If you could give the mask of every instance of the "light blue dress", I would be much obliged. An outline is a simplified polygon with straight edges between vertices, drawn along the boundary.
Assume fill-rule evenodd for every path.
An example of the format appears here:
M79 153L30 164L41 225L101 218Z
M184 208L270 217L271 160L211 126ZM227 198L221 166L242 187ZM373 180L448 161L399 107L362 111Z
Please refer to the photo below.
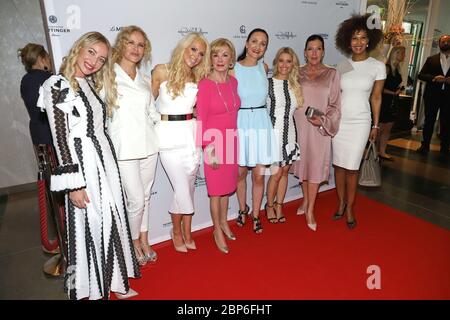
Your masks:
M241 101L241 107L238 113L238 118L237 123L239 142L239 149L238 162L239 166L255 167L257 164L264 165L270 165L281 160L277 141L266 105L268 93L268 82L263 62L259 62L256 66L247 67L236 62L235 69L235 75L238 81L238 91Z

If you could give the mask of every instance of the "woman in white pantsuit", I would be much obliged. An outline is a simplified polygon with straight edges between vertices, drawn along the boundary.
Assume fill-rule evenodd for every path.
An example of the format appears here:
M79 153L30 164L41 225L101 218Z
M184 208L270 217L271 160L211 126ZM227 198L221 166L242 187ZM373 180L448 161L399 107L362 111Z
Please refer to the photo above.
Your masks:
M343 53L352 57L339 64L337 68L341 74L341 121L338 133L332 138L333 158L333 163L335 170L335 180L339 203L337 211L332 218L338 220L346 214L348 228L352 229L356 227L356 221L353 210L353 206L355 198L360 164L368 139L375 140L379 129L379 118L384 80L386 76L385 64L370 57L369 52L377 47L383 36L381 30L367 27L370 18L370 14L361 16L356 15L341 23L336 35L336 46Z
M117 86L118 96L118 105L110 115L108 129L116 152L126 201L126 205L134 248L139 264L144 265L148 262L156 262L157 254L150 246L148 240L149 216L149 205L152 185L154 181L158 150L157 138L154 129L154 123L160 119L156 111L150 87L150 79L138 70L142 63L149 62L151 53L151 44L145 32L137 26L129 26L122 29L117 36L113 54L114 68L116 75L115 81Z
M152 88L153 94L157 99L156 104L161 116L161 121L157 124L156 129L159 140L161 162L173 188L174 194L169 210L171 216L173 228L170 232L175 249L179 252L187 252L187 249L196 249L195 243L192 238L191 229L192 216L194 212L194 196L195 180L200 160L200 151L197 147L195 139L196 131L196 121L193 115L193 109L196 103L197 83L209 73L209 45L205 38L199 33L190 33L181 40L173 51L169 64L160 64L155 67L152 74Z

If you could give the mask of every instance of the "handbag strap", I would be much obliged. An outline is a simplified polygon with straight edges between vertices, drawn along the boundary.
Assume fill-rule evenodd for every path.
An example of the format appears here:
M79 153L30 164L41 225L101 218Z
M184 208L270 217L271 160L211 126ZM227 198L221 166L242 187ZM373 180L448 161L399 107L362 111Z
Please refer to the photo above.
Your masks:
M369 159L370 153L373 152L374 158L376 160L378 160L378 153L376 149L376 145L375 141L371 140L369 140L369 146L366 151L365 154L364 159Z

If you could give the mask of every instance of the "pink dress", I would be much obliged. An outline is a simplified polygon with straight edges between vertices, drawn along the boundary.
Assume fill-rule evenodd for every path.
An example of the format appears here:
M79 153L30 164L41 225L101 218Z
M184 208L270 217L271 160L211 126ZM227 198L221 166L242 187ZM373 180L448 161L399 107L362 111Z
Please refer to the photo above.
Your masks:
M324 66L318 76L312 80L307 75L305 67L300 68L300 82L302 86L304 101L303 107L296 110L294 117L296 123L298 144L300 145L301 159L295 162L293 172L302 181L307 181L313 183L321 183L328 180L331 162L331 139L338 131L341 113L340 112L340 80L338 72L335 69ZM325 113L320 118L322 125L321 127L314 126L306 118L305 111L308 106L313 107Z
M214 146L215 154L219 162L219 167L216 171L212 167L207 152L203 153L204 162L204 167L207 189L209 196L223 196L233 193L237 187L238 172L237 155L237 115L240 105L240 100L237 91L237 81L234 77L230 76L228 81L224 83L217 83L207 78L200 81L198 85L197 106L197 118L198 134L197 141L204 148L211 144Z

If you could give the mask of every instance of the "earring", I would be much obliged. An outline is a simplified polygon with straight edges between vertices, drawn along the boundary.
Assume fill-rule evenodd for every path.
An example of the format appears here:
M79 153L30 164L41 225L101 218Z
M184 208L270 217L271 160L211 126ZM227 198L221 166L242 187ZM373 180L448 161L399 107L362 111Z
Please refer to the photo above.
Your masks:
M234 65L235 64L231 63L229 65L229 69L233 69Z

